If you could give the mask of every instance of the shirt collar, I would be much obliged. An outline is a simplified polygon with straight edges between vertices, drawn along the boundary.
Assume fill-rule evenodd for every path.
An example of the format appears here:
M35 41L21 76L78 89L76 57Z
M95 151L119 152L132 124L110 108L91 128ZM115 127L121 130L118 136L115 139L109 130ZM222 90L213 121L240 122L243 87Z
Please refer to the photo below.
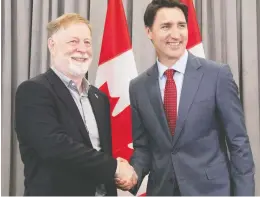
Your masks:
M188 52L189 51L185 50L184 54L181 56L179 60L177 60L175 64L170 67L168 67L164 65L160 62L159 61L157 56L157 64L159 73L159 77L160 79L164 76L164 72L168 69L173 69L178 72L184 74L186 69L187 62L188 56Z
M68 77L61 72L56 69L55 67L51 66L51 68L54 72L62 81L65 85L66 87L74 90L78 92L78 90L74 82ZM83 96L87 96L88 94L88 92L90 85L89 81L85 78L84 77L82 81L83 93L82 91Z

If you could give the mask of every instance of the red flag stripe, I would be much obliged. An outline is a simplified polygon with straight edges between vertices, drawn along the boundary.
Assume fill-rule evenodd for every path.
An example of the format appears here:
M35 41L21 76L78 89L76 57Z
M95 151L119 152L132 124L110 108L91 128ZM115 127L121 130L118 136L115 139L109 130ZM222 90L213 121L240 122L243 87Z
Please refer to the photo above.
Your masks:
M202 41L199 28L197 21L197 19L195 9L193 2L193 0L181 0L179 1L188 6L188 32L189 30L188 37L189 37L187 45L187 49L189 49L202 42Z
M129 33L127 28L121 28L127 26L127 22L124 11L123 5L121 0L108 0L107 14L106 17L104 30L103 37L102 44L99 61L99 65L103 64L103 63L108 61L117 56L128 50L132 47L131 45ZM118 42L118 39L125 41L123 42Z

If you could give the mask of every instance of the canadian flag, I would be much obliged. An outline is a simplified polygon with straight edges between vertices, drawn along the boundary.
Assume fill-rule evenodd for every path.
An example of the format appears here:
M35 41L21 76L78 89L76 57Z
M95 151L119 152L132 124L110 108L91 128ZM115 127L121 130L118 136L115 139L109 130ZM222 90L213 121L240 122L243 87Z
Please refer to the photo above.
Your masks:
M122 2L121 0L108 0L107 10L102 43L95 85L109 97L111 112L112 140L113 157L121 157L129 160L132 154L132 134L131 115L129 95L129 84L130 80L137 76L137 71L128 30L127 22ZM205 57L198 26L194 6L192 0L180 0L189 7L188 27L189 31L189 39L187 49L196 56ZM147 176L146 176L139 190L137 195L145 195L147 180ZM129 195L131 193L119 191L119 195Z
M189 32L188 36L188 40L187 47L186 47L190 52L196 56L200 57L205 58L204 47L203 49L202 41L198 24L196 15L195 8L193 2L193 0L181 0L179 1L187 6L188 6L188 32Z
M113 158L121 157L129 160L133 152L132 143L132 130L131 115L129 93L129 86L130 80L137 76L137 71L128 30L127 22L122 2L121 0L108 0L108 4L104 29L103 37L97 73L95 85L109 97L111 114L112 140L112 144ZM119 195L130 195L130 193L119 191Z

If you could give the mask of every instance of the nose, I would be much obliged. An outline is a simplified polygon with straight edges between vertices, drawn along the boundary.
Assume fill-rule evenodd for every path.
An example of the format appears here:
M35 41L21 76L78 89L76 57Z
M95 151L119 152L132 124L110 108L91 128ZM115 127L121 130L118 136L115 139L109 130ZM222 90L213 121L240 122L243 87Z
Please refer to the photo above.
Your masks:
M170 33L170 36L175 39L179 39L180 37L180 33L178 29L177 28L173 28Z

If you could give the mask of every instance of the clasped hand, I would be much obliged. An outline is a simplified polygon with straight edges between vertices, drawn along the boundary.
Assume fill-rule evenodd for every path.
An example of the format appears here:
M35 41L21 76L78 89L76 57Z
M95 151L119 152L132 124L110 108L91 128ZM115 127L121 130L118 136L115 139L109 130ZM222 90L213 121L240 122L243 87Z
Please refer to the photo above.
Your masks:
M115 177L115 182L118 188L124 191L128 191L129 190L137 184L138 177L134 169L128 162L128 161L122 158L118 157L117 160L118 166L117 164L117 169Z

